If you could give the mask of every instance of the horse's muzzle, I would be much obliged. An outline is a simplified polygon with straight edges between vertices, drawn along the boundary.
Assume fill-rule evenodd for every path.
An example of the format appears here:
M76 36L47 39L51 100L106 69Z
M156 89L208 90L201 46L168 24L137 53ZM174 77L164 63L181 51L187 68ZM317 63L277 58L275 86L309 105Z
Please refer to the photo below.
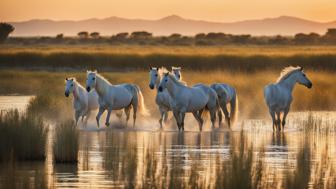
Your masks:
M154 85L150 84L149 83L149 88L152 89L154 89Z
M68 97L69 97L69 93L67 92L65 92L65 96Z
M162 92L163 90L164 89L160 86L158 89L159 92Z
M88 87L86 88L87 92L90 92L90 87Z
M310 82L307 87L310 89L311 87L312 89L313 84Z

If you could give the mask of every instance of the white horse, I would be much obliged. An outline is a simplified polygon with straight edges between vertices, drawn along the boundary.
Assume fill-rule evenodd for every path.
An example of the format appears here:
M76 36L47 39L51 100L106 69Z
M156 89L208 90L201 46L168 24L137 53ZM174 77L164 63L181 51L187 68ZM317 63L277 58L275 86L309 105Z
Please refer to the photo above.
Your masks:
M65 96L68 97L72 93L74 98L73 99L73 107L75 111L75 116L76 126L78 122L78 118L82 117L82 122L85 116L85 123L86 123L90 116L91 112L97 110L99 106L98 103L98 95L95 90L92 91L88 93L76 80L75 78L66 78L65 92Z
M286 117L289 111L292 100L292 91L296 83L306 86L308 88L312 88L312 82L308 79L303 71L303 67L294 67L290 66L285 68L281 73L280 76L275 84L270 84L264 87L264 97L267 105L269 109L269 112L272 118L273 124L272 123L273 130L283 131L286 121ZM281 124L280 115L282 111L283 113L282 123ZM282 128L281 125L279 125L282 124Z
M218 101L216 92L208 86L202 84L198 84L192 87L188 87L182 82L176 79L174 75L167 72L162 78L158 89L161 93L165 88L173 99L172 108L179 130L184 130L184 123L185 113L189 112L193 113L194 117L198 120L200 131L202 130L203 122L202 115L204 110L208 110L210 113L212 125L214 127L215 118L215 114L217 110L218 106Z
M166 121L168 116L168 112L172 110L171 106L172 102L172 99L167 90L163 90L162 92L157 92L155 101L159 108L160 113L160 117L159 122L161 129L162 127L162 120ZM154 89L154 88L158 89L161 78L163 74L163 72L167 72L166 68L162 67L163 68L150 67L149 75L150 77L149 89ZM177 79L182 78L181 73L181 69L175 69L175 67L171 67L174 72L174 74Z
M172 68L172 72L174 75L178 80L182 80L181 67L175 67L173 66Z
M235 89L229 85L221 83L216 83L209 86L216 91L218 97L219 103L219 104L223 112L224 112L225 118L227 121L228 126L231 127L231 124L234 124L237 119L238 115L238 98L237 93ZM222 114L219 108L218 114L219 120L219 124L221 124L222 118ZM230 112L228 111L227 104L230 104Z
M124 109L126 116L126 126L129 119L130 113L130 109L133 108L133 128L135 125L136 117L138 109L142 115L148 115L148 113L144 103L144 99L142 93L137 85L131 84L127 84L113 85L95 71L87 71L87 81L86 83L87 91L94 89L97 91L99 98L98 100L99 104L99 111L96 117L97 124L99 128L99 121L101 116L106 109L108 111L107 115L105 125L109 126L110 117L112 110L119 110Z

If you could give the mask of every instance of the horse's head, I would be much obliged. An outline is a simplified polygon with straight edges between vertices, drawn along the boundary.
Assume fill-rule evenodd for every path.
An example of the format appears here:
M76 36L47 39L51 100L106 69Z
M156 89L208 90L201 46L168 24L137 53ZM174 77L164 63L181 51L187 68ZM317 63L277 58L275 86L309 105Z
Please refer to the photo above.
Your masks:
M159 77L158 73L159 69L159 68L154 67L150 67L149 75L150 77L150 81L149 85L150 89L154 89L155 85L156 82Z
M172 71L174 75L176 78L176 79L181 80L182 78L181 71L181 67L172 67Z
M170 73L168 72L166 73L165 73L161 79L158 89L160 93L161 92L165 89L167 88L167 84L170 78L169 79L169 75Z
M307 87L307 88L311 88L312 86L312 82L309 80L304 72L302 67L301 67L299 72L297 74L297 81L298 83L303 85Z
M95 88L96 84L96 77L97 71L87 71L87 75L86 88L87 92L89 92L93 89Z
M66 81L65 88L65 96L68 97L69 97L70 93L72 93L74 89L74 78L66 78L65 81Z

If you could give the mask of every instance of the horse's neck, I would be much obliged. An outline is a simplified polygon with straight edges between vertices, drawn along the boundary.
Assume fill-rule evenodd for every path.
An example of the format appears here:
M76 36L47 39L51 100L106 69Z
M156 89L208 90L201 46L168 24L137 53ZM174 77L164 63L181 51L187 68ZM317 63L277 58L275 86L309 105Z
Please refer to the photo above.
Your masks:
M97 92L99 96L103 96L105 95L108 83L106 83L106 81L100 77L96 77L96 92Z
M297 76L294 75L290 76L284 80L279 83L282 87L283 86L292 92L295 85L297 81L296 82L296 77Z
M157 90L158 89L161 79L162 78L158 77L157 78L155 82L155 86Z
M74 85L73 96L75 100L79 100L79 88L78 83L74 83Z
M180 86L175 83L171 81L167 84L167 88L168 92L173 99L175 99L179 93L182 88L182 86Z

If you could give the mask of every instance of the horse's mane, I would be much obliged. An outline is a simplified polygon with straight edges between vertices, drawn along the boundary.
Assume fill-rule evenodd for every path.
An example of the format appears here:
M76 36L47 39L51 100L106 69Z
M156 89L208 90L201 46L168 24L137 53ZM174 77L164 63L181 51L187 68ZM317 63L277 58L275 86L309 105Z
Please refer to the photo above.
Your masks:
M168 75L169 77L175 84L183 86L187 86L186 82L182 81L177 79L174 74L170 73Z
M162 78L164 75L165 74L169 72L165 67L162 67L158 69L158 75Z
M99 77L100 79L108 84L112 85L110 82L101 75L95 71L89 71L86 73L90 74L91 73L95 73L96 74L96 78Z
M172 66L172 70L181 70L181 67L176 67Z
M294 73L298 72L296 71L301 71L302 68L298 66L297 67L289 66L287 67L286 67L281 71L280 75L277 80L277 84L278 83L286 79L291 75Z

